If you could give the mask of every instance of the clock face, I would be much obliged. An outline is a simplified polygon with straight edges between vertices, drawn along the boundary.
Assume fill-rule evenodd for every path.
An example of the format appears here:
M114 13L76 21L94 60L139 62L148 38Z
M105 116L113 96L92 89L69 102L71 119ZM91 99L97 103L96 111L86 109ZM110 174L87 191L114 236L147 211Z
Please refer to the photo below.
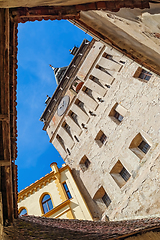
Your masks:
M67 95L63 97L59 105L58 104L57 114L58 116L62 116L65 112L66 111L70 101L70 97Z

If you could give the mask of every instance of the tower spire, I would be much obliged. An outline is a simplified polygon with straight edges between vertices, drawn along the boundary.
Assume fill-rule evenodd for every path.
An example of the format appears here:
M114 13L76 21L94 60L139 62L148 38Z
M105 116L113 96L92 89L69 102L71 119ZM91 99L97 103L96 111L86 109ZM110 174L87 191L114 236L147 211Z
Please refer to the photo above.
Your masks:
M50 63L49 65L52 69L54 72L55 69Z
M50 64L49 65L52 69L54 72L55 77L57 85L58 84L59 84L64 75L65 71L66 71L67 67L55 68Z

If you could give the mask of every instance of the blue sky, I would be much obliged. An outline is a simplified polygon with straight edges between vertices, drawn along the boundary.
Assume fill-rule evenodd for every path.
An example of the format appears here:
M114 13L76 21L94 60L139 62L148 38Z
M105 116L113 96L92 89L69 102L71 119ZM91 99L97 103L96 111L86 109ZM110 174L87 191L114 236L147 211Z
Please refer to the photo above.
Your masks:
M39 119L45 107L44 103L47 93L50 97L57 87L53 71L49 66L49 63L55 67L61 67L69 65L70 62L73 56L68 52L74 45L79 46L84 38L90 40L92 38L66 20L60 20L62 21L54 20L56 21L27 22L27 23L18 25L18 69L17 73L18 77L17 98L18 106L17 104L18 118L18 156L16 163L18 166L18 190L21 190L51 171L50 165L53 161L57 161L59 168L63 163L62 159L51 143L49 143L49 138L45 131L42 130L43 124Z

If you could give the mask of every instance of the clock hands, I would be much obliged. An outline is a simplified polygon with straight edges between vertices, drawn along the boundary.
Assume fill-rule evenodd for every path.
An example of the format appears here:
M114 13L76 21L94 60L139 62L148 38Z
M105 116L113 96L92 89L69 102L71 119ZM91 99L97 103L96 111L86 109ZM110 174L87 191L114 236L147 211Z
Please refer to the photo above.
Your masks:
M65 112L69 104L70 98L67 94L66 96L65 96L62 98L57 110L57 112L58 116L62 116Z
M64 107L65 106L64 103L66 102L63 101L59 107L60 109Z

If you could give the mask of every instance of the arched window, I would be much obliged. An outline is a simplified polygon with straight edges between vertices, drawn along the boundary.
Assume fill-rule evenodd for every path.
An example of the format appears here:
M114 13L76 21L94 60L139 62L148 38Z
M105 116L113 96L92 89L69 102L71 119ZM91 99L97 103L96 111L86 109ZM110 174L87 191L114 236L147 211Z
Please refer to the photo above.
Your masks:
M42 199L42 205L44 213L44 214L48 212L52 209L53 209L53 205L51 199L51 198L47 193Z
M27 210L24 208L20 211L19 216L22 216L27 215Z

